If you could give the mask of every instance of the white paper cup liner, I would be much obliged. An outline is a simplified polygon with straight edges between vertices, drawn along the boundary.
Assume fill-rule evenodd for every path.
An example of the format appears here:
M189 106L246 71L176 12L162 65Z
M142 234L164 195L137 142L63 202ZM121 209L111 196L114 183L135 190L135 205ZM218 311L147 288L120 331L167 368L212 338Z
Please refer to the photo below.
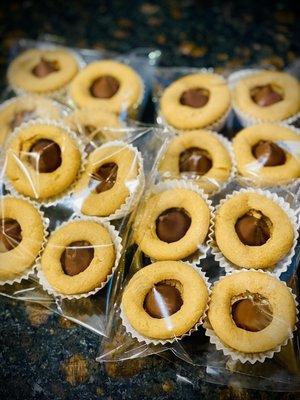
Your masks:
M62 50L71 54L75 59L77 63L79 70L85 67L86 63L79 53L74 50L58 45L49 43L47 44L43 44L43 46L38 46L38 49L43 50ZM70 82L58 89L41 93L40 95L46 97L54 98L60 101L65 102L66 100L66 96ZM35 92L27 91L9 82L10 88L18 95L31 94L35 94ZM8 70L9 72L9 67Z
M249 114L242 110L236 105L233 100L233 109L237 116L239 121L243 127L248 127L260 123L271 122L266 120L262 120ZM231 74L228 79L229 86L231 90L234 90L238 82L242 79L251 75L265 71L261 69L242 69ZM291 124L297 120L300 116L300 112L299 112L287 118L282 120L278 120L277 122L281 122L285 124ZM274 120L273 123L277 123Z
M114 226L107 221L104 221L103 219L95 217L79 217L77 216L72 219L63 223L54 230L51 234L55 232L64 226L70 224L75 221L81 220L88 221L93 221L98 223L105 227L109 233L114 245L115 250L116 254L115 261L110 274L108 274L106 280L104 281L98 286L92 290L86 293L76 294L72 295L68 295L61 293L54 289L48 281L43 271L40 262L37 268L37 276L42 287L48 294L61 299L76 300L89 297L95 294L106 286L118 266L120 259L123 247L122 246L122 240Z
M273 358L275 353L279 353L284 346L294 337L294 333L297 329L299 311L298 310L298 303L296 297L293 293L291 288L287 287L291 293L295 301L296 309L296 322L293 331L291 331L287 339L282 343L269 351L257 353L244 353L236 350L224 344L216 334L212 328L207 317L203 324L205 330L205 335L209 337L210 343L214 344L218 351L222 351L225 356L229 356L235 361L239 361L244 364L244 363L248 362L251 364L258 362L263 363L267 359ZM257 271L271 275L270 273L262 270L255 270L251 269L249 270L243 269L240 271L233 271L231 274L247 271ZM218 280L220 281L226 277L225 275ZM286 286L287 286L285 282L279 281Z
M291 248L287 254L280 260L276 264L273 268L264 268L263 271L268 272L278 277L287 270L295 253L295 248L297 244L297 240L299 235L297 228L297 218L294 211L286 201L275 193L271 193L270 191L259 189L249 188L247 189L241 189L232 193L227 195L226 197L222 199L215 209L215 213L217 214L218 210L226 201L240 193L255 193L266 197L274 202L283 209L289 218L293 228L294 236L293 243ZM231 262L223 255L221 251L217 245L215 238L215 234L214 232L210 236L208 242L211 247L211 251L214 256L215 260L219 263L219 266L225 269L226 273L230 273L235 270L241 270L245 269L245 265L240 267L236 265Z
M138 166L138 174L135 179L135 183L130 185L133 188L124 202L115 212L110 215L106 217L101 217L102 220L110 221L122 218L129 214L134 208L136 206L143 191L145 182L143 167L143 159L140 152L133 146L127 143L120 141L115 141L107 142L100 147L103 148L117 146L128 147L135 154ZM72 191L73 204L78 202L81 197L80 192ZM80 210L81 210L81 205L75 207L78 208L78 213L82 214Z
M142 335L132 327L123 309L122 304L120 307L120 317L123 325L127 333L131 335L131 337L135 339L139 342L143 342L148 345L152 344L153 345L163 345L172 343L180 340L185 337L189 336L199 328L203 323L207 316L207 310L208 312L211 290L211 285L208 279L203 271L195 266L187 262L184 263L187 264L197 272L203 279L205 283L208 290L208 295L209 295L206 307L201 317L197 323L187 332L180 336L172 338L165 340L158 340L149 338Z
M214 207L212 206L212 202L204 192L198 185L193 182L185 180L166 180L157 184L151 188L150 192L150 196L159 193L163 192L167 190L177 188L190 190L196 192L206 203L209 209L210 213L210 220L209 227L206 239L204 243L200 244L198 250L194 253L180 261L186 262L195 266L201 261L199 260L205 259L210 248L208 244L209 237L212 235L214 228ZM151 262L160 261L150 257Z
M193 182L201 187L201 182L206 183L215 186L215 190L209 191L209 193L205 193L210 197L218 193L226 187L235 177L237 173L237 168L236 161L231 141L224 136L218 133L213 131L209 131L211 135L212 135L224 146L228 153L230 157L231 162L231 166L230 173L226 181L222 182L216 180L211 178L200 177L200 179L198 182L197 178L193 178L186 176L182 175L181 177L177 178L172 178L171 174L166 173L162 173L161 176L162 179L178 179Z
M53 206L64 200L70 196L75 185L79 177L82 173L84 169L86 161L86 155L83 142L78 137L75 132L71 131L69 127L59 121L48 119L42 119L38 118L38 119L23 123L13 131L7 143L7 148L9 148L10 144L19 133L20 131L29 126L40 125L40 124L54 126L63 129L69 136L73 141L78 148L80 152L81 160L81 165L77 173L77 176L74 181L70 186L60 193L54 196L50 197L46 199L30 198L29 196L23 195L25 197L37 202L45 207ZM3 179L5 186L10 193L16 196L20 194L17 189L13 186L6 174ZM5 174L5 159L1 164Z
M45 247L47 235L48 235L49 219L45 217L38 204L31 200L23 196L19 195L9 195L9 194L2 197L3 198L16 198L21 199L31 204L38 212L42 220L44 234L42 244L37 256L33 262L31 266L26 269L20 274L14 278L9 280L0 280L0 287L6 284L11 285L15 283L19 283L23 280L29 279L30 276L34 274L37 266L40 262L41 256Z

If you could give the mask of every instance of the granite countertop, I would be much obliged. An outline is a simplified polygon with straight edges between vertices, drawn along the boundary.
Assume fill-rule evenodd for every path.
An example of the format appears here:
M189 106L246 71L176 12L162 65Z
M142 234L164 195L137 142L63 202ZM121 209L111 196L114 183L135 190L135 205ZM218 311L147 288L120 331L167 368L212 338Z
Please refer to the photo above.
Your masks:
M124 52L136 47L159 47L162 51L161 65L217 67L217 72L246 65L271 65L281 69L294 62L299 55L300 45L296 16L300 6L292 1L263 1L258 4L254 2L210 2L208 7L189 0L175 1L162 0L153 2L134 1L103 1L85 0L70 3L58 1L38 2L28 0L23 2L11 1L2 3L0 10L1 55L0 62L1 84L5 83L8 49L16 39L25 37L36 38L42 32L64 37L67 45L107 49ZM296 393L278 394L218 386L198 381L191 382L181 368L157 356L120 363L99 364L95 361L99 345L99 336L61 317L38 305L0 298L0 398L5 399L129 399L232 399L246 400L255 399L297 399ZM151 120L149 108L144 119Z

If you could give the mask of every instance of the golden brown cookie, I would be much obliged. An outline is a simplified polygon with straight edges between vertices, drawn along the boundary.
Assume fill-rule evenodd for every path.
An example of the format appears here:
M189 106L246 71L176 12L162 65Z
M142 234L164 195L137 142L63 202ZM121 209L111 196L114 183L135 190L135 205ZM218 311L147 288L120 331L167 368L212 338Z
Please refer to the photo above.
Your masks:
M287 127L273 124L262 124L251 126L239 132L233 140L233 146L236 158L238 171L241 176L248 178L257 185L262 186L270 186L283 184L300 177L300 135Z
M158 260L179 260L190 256L198 250L200 246L204 244L208 233L210 221L210 211L207 203L202 196L193 190L182 188L173 188L151 195L141 206L134 223L134 239L144 253L151 258Z
M27 92L33 93L46 94L56 91L65 87L75 76L79 69L77 61L69 51L60 49L54 50L31 49L24 52L13 60L9 67L7 76L9 84L14 88Z
M216 211L215 226L215 236L217 245L225 257L231 262L239 267L259 269L274 268L279 261L286 256L291 249L293 244L294 236L293 226L287 213L274 201L261 194L254 192L240 192L235 194L224 202Z
M105 217L115 213L126 201L128 197L134 194L140 185L139 176L141 169L136 150L126 144L115 143L117 144L105 145L93 151L90 155L84 172L78 182L74 190L74 196L79 199L81 210L83 214Z
M165 89L162 95L160 103L160 110L161 114L168 124L177 129L188 130L203 128L211 125L223 117L229 109L230 105L230 92L224 79L219 75L211 73L199 73L185 76L177 80Z
M143 85L140 76L129 66L113 60L103 60L94 62L85 67L77 76L72 83L70 90L71 97L77 107L82 108L82 107L105 108L115 113L119 114L125 111L129 112L133 112L140 103L143 95Z
M232 168L232 163L230 155L227 149L221 139L222 137L214 132L206 130L197 130L187 132L173 138L170 142L159 166L159 171L165 176L171 178L177 178L184 177L193 179L206 193L211 193L219 189L229 179Z
M12 280L23 274L28 268L32 267L42 247L44 239L44 226L41 216L36 208L29 202L24 199L11 196L4 196L0 198L0 280Z
M225 345L235 350L245 353L257 353L269 351L284 343L286 339L290 337L295 325L296 319L296 308L294 299L290 291L283 282L271 275L260 271L244 271L224 277L214 285L212 292L210 304L208 313L209 321L215 333Z
M77 220L72 221L61 227L51 234L42 257L41 263L42 269L49 283L54 289L60 293L68 295L86 293L100 286L111 272L116 258L116 251L113 241L109 232L101 223L89 220Z
M75 110L64 119L66 123L72 130L81 134L88 140L92 140L96 139L98 142L102 143L123 138L124 134L124 124L120 120L117 115L110 111L110 110L90 108L84 108Z
M241 79L237 84L233 92L233 102L235 107L239 110L250 116L263 122L274 121L278 121L286 119L300 111L300 88L298 80L287 73L274 71L263 71L254 73Z
M122 299L122 307L125 315L132 327L140 334L147 338L158 339L174 339L190 331L201 318L206 309L209 297L208 289L202 276L189 265L182 262L172 261L164 261L152 264L138 271L131 279L125 289Z
M81 154L78 145L63 126L33 121L25 126L20 127L12 141L8 143L7 156L6 174L12 186L19 192L23 194L39 200L44 200L60 194L67 190L75 180L79 171L81 164Z
M0 109L0 145L3 145L7 137L16 127L20 126L23 122L27 122L32 119L43 118L55 119L56 120L60 118L60 110L58 105L51 100L37 95L26 95L13 98L1 104Z

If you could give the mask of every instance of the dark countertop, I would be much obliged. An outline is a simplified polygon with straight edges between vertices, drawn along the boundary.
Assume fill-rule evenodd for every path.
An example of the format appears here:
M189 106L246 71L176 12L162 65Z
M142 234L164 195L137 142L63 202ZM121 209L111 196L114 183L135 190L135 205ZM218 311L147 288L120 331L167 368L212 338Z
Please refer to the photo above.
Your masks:
M270 65L283 69L300 55L300 43L296 18L300 8L293 1L263 2L207 2L208 6L191 0L146 2L138 1L96 1L64 2L60 1L36 2L27 0L23 2L12 1L3 3L0 7L0 33L2 38L0 63L1 81L3 84L9 46L17 39L24 37L36 38L39 33L49 33L64 37L67 44L82 47L105 48L122 52L141 46L159 47L163 52L161 65L217 66L219 70L253 64ZM5 399L128 399L220 399L224 400L235 399L243 400L258 399L297 399L297 394L272 394L236 388L219 387L202 381L189 382L181 368L157 356L123 363L98 364L95 360L99 345L99 337L38 305L28 304L0 298L0 398Z

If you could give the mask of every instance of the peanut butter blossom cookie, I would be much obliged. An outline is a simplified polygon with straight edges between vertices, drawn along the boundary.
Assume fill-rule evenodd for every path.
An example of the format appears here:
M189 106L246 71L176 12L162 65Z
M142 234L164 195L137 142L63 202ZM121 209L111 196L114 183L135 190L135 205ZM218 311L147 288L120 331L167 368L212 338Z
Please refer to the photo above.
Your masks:
M0 280L10 280L18 277L34 264L34 262L42 248L44 237L44 228L42 219L36 208L26 200L10 196L0 198Z
M216 134L214 132L203 130L195 130L180 135L171 140L159 166L159 171L167 177L174 178L186 177L195 180L199 186L205 190L205 192L210 193L216 190L221 186L229 179L232 167L232 162L227 149Z
M215 236L217 245L225 257L234 264L239 267L259 269L272 268L291 250L293 244L294 236L293 226L287 213L274 201L261 194L253 192L241 192L228 199L217 209L215 223Z
M134 239L144 253L151 258L158 260L178 260L186 258L196 252L201 244L204 244L207 236L210 222L210 211L208 205L201 195L191 190L183 188L177 188L173 189L169 189L153 195L147 200L137 215L134 225Z
M8 145L7 156L6 175L11 184L18 192L36 199L43 200L56 196L66 191L76 178L81 164L81 154L77 144L63 127L57 125L38 122L33 122L25 126L19 128L16 135Z
M107 276L111 273L116 257L116 251L113 241L109 232L101 223L89 220L78 220L67 223L51 234L41 260L42 269L49 283L57 292L68 295L86 293L98 287L107 280Z
M125 144L113 144L101 147L92 152L89 157L86 168L78 182L74 191L74 195L80 199L82 213L89 215L100 216L105 217L115 213L125 203L127 198L136 191L140 183L138 177L141 167L135 149Z
M122 299L122 307L125 315L132 327L141 335L147 338L158 339L174 339L190 331L201 318L206 310L209 297L208 289L204 280L201 275L194 270L191 266L182 262L172 261L165 261L152 264L138 271L129 282L125 289Z
M211 125L222 118L229 109L230 105L230 92L224 79L219 75L211 73L199 73L197 74L191 74L177 80L167 87L163 93L160 104L160 112L168 124L178 129L187 130L207 127Z
M27 92L45 94L64 88L72 80L79 70L77 61L71 53L66 50L56 49L58 50L52 50L32 49L24 52L11 63L8 70L8 80L10 85L14 88Z
M234 106L239 110L250 116L261 121L278 121L286 119L292 116L300 111L300 88L298 80L287 73L271 71L264 71L252 74L240 80L237 84L233 92L233 98Z
M82 108L74 111L68 116L64 119L68 126L69 125L72 130L79 133L84 135L87 139L91 140L95 139L101 142L106 142L110 140L120 139L124 134L120 128L124 127L117 115L112 112L113 111L97 108L99 109L91 108Z
M119 114L123 111L133 112L139 104L143 95L143 84L139 75L129 66L113 60L106 60L102 61L97 61L90 64L79 73L72 83L70 94L77 107L98 107L105 108L115 113Z
M16 97L4 103L0 106L0 145L3 144L9 134L17 127L23 123L33 119L41 118L60 119L60 109L52 100L35 95L26 95L24 96Z
M259 185L279 185L300 177L300 135L296 133L291 129L279 125L271 124L262 124L249 127L239 132L233 140L233 145L236 158L238 171L241 176L248 178Z
M215 333L224 345L243 353L256 353L265 352L274 349L284 343L292 334L296 321L296 307L294 299L290 291L284 283L267 273L256 271L243 271L222 278L213 288L211 298L210 305L208 313L209 321Z

